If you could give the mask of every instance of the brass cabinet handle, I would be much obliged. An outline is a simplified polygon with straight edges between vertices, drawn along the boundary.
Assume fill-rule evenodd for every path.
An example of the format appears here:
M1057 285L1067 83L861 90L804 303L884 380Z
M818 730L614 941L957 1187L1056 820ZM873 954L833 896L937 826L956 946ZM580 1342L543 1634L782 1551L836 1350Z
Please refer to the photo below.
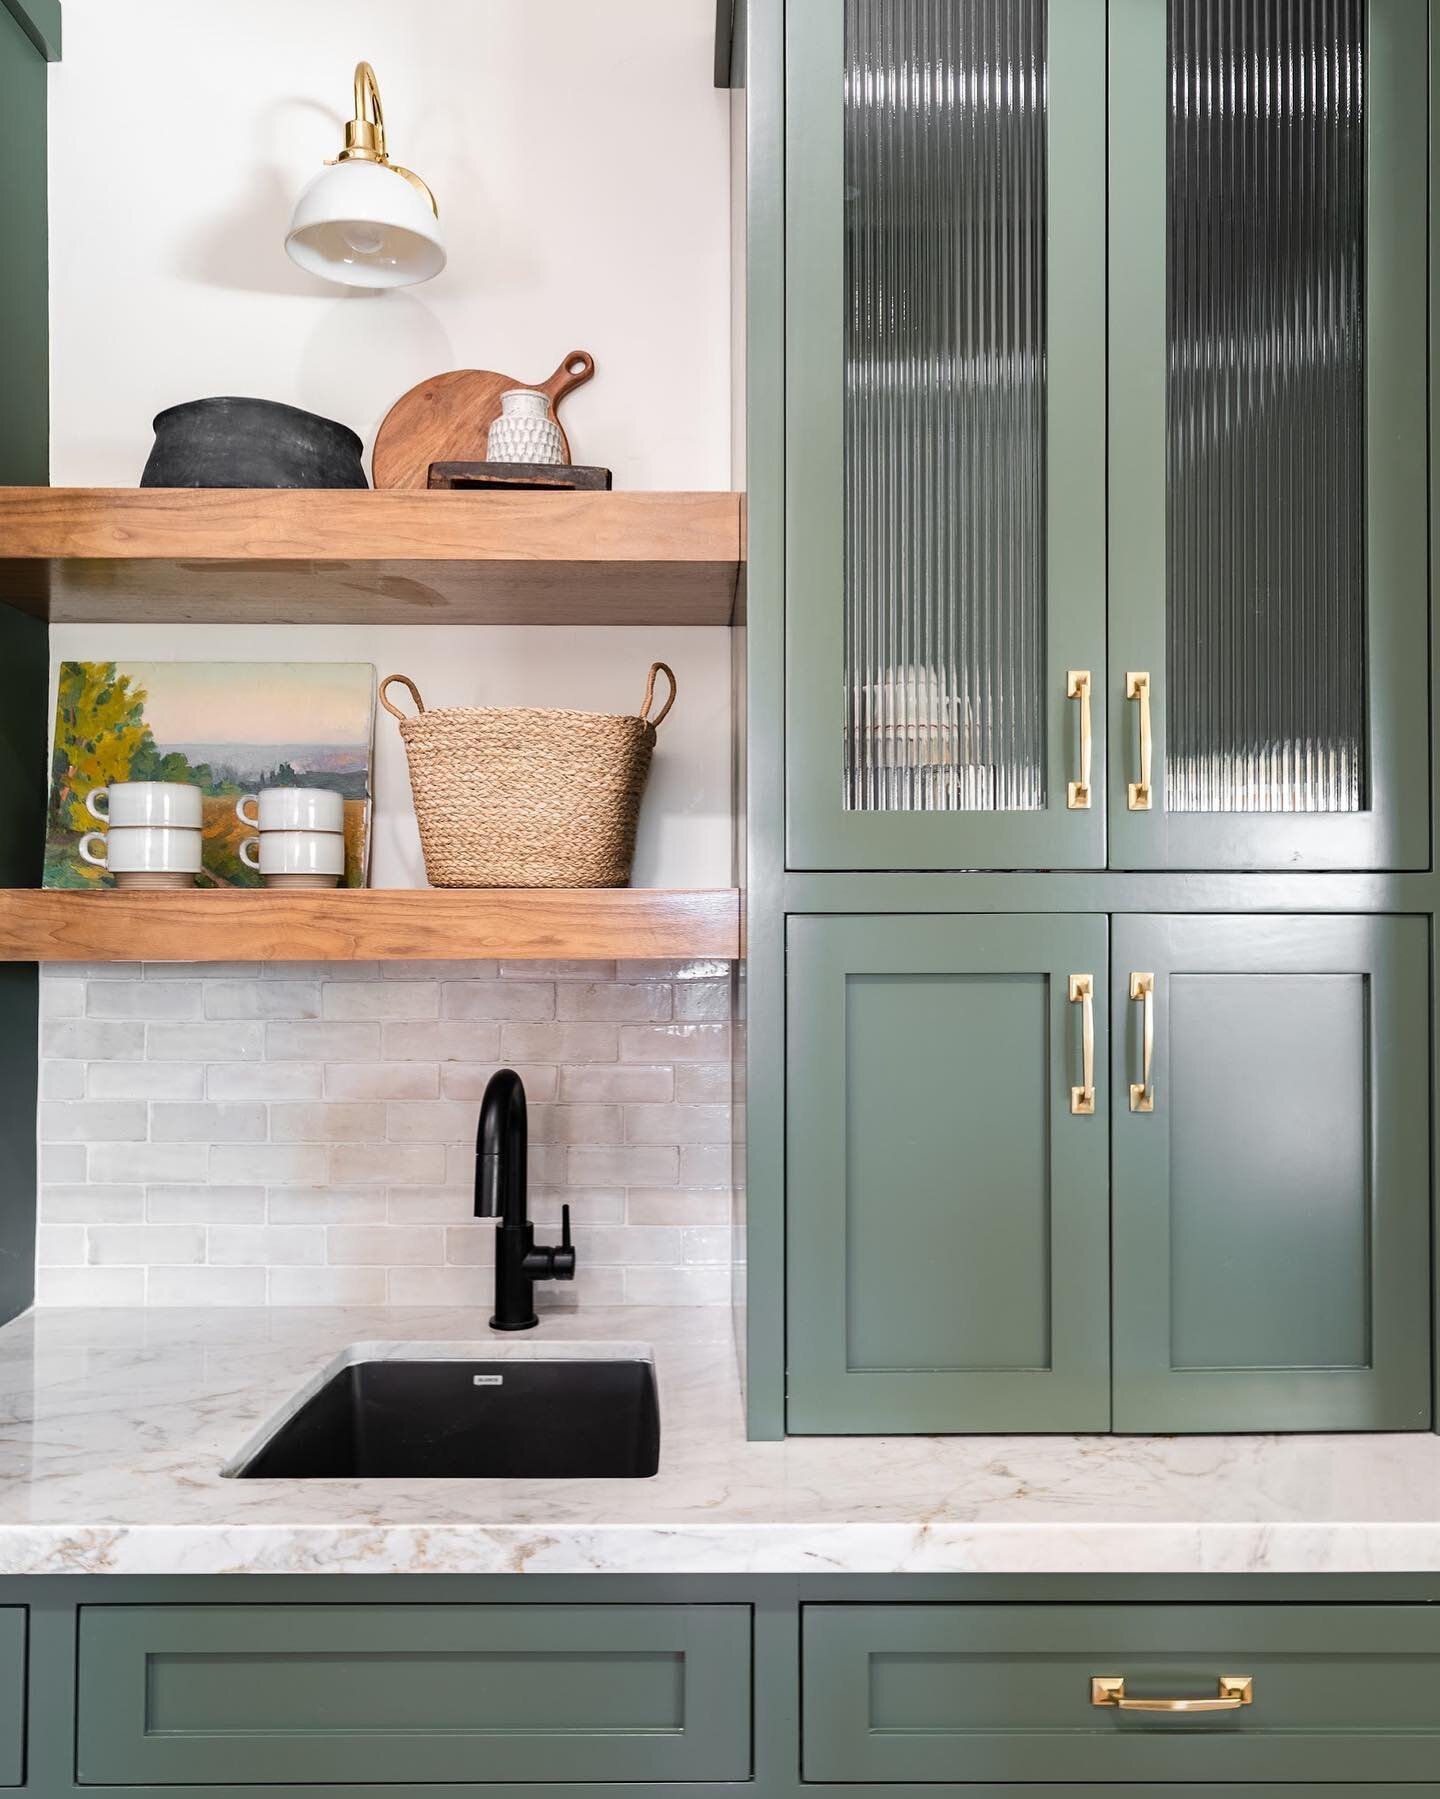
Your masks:
M1126 1698L1124 1677L1093 1677L1091 1684L1091 1705L1098 1707L1110 1707L1129 1711L1171 1713L1197 1713L1235 1710L1253 1703L1253 1679L1247 1676L1219 1676L1216 1698Z
M1071 974L1068 985L1068 998L1071 1003L1079 1003L1082 1008L1082 1085L1071 1087L1071 1113L1078 1115L1091 1115L1095 1112L1093 978L1092 974Z
M1126 673L1126 700L1138 702L1140 709L1139 718L1141 779L1137 782L1128 783L1128 809L1132 811L1148 810L1152 809L1152 741L1151 718L1151 679L1148 672L1132 671Z
M1131 1001L1140 1001L1143 1005L1142 1040L1142 1082L1129 1084L1130 1111L1138 1113L1149 1113L1154 1111L1154 1088L1152 1074L1154 1039L1154 998L1155 978L1153 972L1132 972L1130 976L1129 995Z
M1091 809L1092 741L1092 717L1091 706L1092 684L1090 670L1070 670L1067 674L1067 698L1080 701L1080 779L1068 783L1067 796L1068 808L1072 810Z

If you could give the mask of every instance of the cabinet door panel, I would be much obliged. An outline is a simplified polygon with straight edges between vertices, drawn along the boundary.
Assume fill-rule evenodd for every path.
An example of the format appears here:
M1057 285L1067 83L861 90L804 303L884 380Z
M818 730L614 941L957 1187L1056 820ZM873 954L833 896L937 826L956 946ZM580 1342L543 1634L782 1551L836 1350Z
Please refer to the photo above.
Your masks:
M1088 707L1101 762L1105 740L1104 351L1104 118L1104 0L1015 0L1005 7L932 7L927 0L792 0L787 9L787 835L789 864L803 869L1102 867L1106 786L1097 761L1086 794L1070 791L1082 774L1081 713ZM1070 695L1078 671L1089 675L1089 696Z
M1083 1003L1069 999L1071 974L1093 976L1095 1067L1105 1067L1106 921L1100 917L792 918L789 933L789 1427L796 1432L1103 1430L1108 1418L1107 1140L1105 1083L1096 1081L1092 1114L1072 1111L1072 1087L1083 1082Z
M1429 1420L1429 1091L1427 923L1422 918L1119 918L1113 927L1115 1032L1113 1158L1116 1429L1139 1431L1423 1428ZM1143 999L1130 998L1134 973L1154 976L1151 1111L1131 1109L1131 1084L1143 1082Z
M1113 0L1110 43L1110 531L1111 865L1118 868L1421 869L1429 865L1427 470L1427 10L1424 0L1254 0L1239 8L1213 0ZM1148 809L1142 803L1141 697L1129 698L1131 674L1146 674L1154 745Z

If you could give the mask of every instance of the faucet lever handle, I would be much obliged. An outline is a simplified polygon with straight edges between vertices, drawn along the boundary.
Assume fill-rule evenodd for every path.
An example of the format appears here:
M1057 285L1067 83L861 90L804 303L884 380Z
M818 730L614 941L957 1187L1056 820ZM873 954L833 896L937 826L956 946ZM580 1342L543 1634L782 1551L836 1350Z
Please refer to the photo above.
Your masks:
M562 1220L561 1243L552 1253L552 1277L563 1281L573 1279L575 1274L576 1256L571 1237L570 1208L568 1203L562 1205Z

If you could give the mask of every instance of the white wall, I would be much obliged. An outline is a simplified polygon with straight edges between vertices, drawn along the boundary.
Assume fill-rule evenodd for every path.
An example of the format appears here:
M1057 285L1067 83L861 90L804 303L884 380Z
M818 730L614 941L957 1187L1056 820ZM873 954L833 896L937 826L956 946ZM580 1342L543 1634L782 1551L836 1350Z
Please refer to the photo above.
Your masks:
M52 480L58 485L131 485L139 479L157 410L180 401L223 392L284 399L345 421L369 440L388 407L412 384L448 368L480 366L539 381L574 347L593 352L599 372L565 407L576 460L608 464L624 488L725 488L729 479L728 117L726 96L711 88L712 0L94 0L66 0L66 58L53 72L50 105ZM434 283L385 295L342 290L305 275L286 259L282 240L296 191L340 147L356 59L376 65L394 156L420 172L437 192L451 263Z

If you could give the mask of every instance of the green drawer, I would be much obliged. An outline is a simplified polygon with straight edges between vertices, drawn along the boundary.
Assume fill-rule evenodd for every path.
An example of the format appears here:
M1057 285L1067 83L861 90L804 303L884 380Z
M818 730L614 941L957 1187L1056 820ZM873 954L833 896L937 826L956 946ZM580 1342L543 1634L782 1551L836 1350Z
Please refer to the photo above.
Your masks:
M678 1782L744 1780L750 1773L751 1616L748 1605L534 1605L85 1606L80 1610L76 1780L94 1786L472 1782Z
M26 1610L22 1607L0 1608L0 1786L20 1786L25 1778Z
M806 1605L803 1615L803 1772L805 1780L854 1783L1393 1782L1440 1781L1440 1606L984 1605ZM1254 1702L1236 1710L1199 1713L1124 1711L1092 1704L1091 1679L1124 1677L1127 1698L1216 1698L1222 1676L1251 1678Z

